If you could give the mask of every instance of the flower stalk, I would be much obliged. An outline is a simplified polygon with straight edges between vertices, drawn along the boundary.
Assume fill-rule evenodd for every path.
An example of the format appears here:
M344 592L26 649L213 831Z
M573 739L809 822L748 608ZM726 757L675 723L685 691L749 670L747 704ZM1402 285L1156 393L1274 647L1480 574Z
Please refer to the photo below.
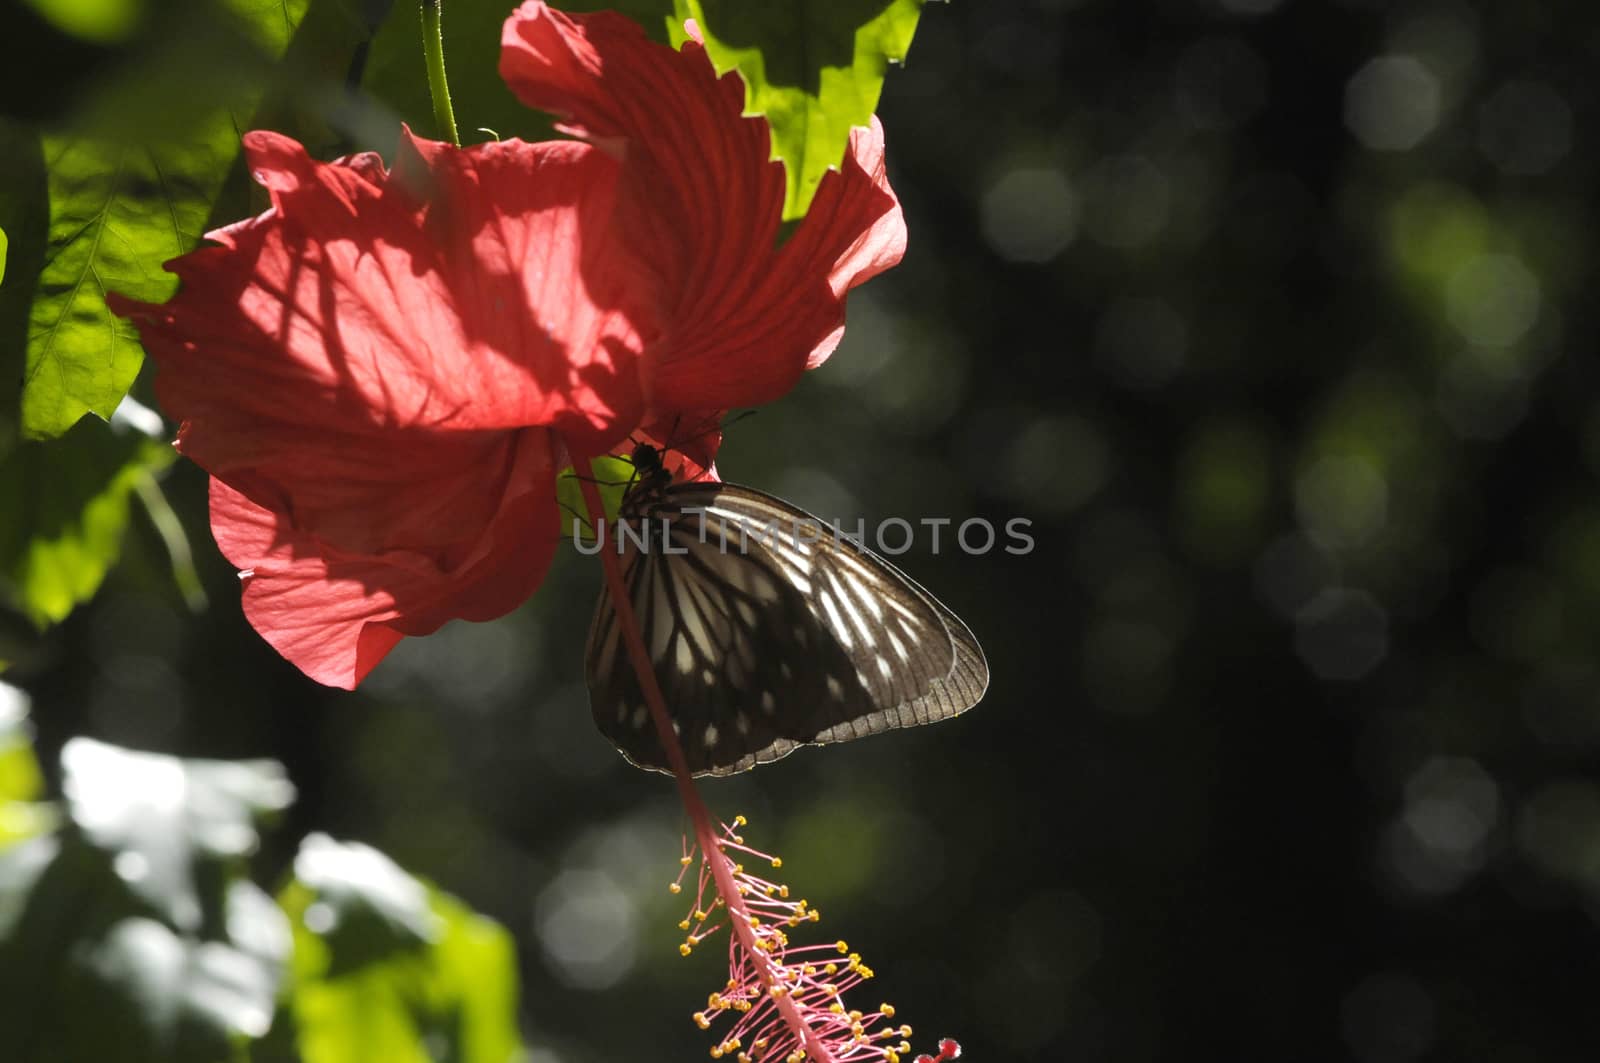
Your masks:
M442 41L442 0L420 0L423 50L434 115L442 136L451 144L459 147L460 141L448 88Z

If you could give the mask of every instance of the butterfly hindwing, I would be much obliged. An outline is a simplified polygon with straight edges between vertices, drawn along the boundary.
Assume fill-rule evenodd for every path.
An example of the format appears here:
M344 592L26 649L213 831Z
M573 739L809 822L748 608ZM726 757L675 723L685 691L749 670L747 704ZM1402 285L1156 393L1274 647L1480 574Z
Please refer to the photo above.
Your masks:
M693 773L726 775L783 756L801 744L834 742L946 718L974 705L987 683L987 667L977 643L955 615L888 562L793 507L758 491L729 484L697 483L669 486L625 501L623 516L641 530L624 550L624 575L648 654ZM602 594L591 626L587 671L596 724L631 761L645 768L668 768L607 595Z

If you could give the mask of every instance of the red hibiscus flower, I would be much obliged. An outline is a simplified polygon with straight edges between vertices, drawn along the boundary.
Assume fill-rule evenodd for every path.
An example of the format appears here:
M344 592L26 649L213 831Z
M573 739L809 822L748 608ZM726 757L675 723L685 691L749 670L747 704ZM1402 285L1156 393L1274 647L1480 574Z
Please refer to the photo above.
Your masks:
M840 173L828 175L807 218L779 244L782 173L770 159L765 121L741 117L742 87L734 75L718 80L698 44L677 52L651 42L620 15L565 16L530 2L507 21L501 72L526 101L573 116L569 129L591 142L499 143L461 149L404 135L392 171L371 154L320 164L285 136L257 131L243 141L253 174L272 196L268 212L207 235L216 243L167 264L184 283L164 306L113 297L113 308L138 322L164 410L182 421L177 446L212 475L211 524L221 550L242 572L245 616L279 652L320 683L353 688L403 636L428 634L452 618L486 620L514 609L539 585L561 536L553 478L568 460L604 453L641 428L666 441L728 407L771 401L832 350L841 334L846 290L899 260L905 227L883 174L881 134L860 130ZM695 464L710 467L716 434L690 449Z
M653 287L664 331L640 360L642 386L659 435L670 435L669 418L710 420L729 407L759 405L786 394L804 370L818 366L832 353L843 333L847 290L898 263L905 249L905 222L885 176L882 128L856 129L839 172L826 176L804 220L779 244L784 178L781 163L771 160L770 131L765 119L741 119L745 86L735 73L717 79L703 47L693 39L679 53L647 41L640 26L619 14L569 16L529 0L504 24L500 73L517 97L532 107L568 117L562 130L584 138L623 160L618 213Z

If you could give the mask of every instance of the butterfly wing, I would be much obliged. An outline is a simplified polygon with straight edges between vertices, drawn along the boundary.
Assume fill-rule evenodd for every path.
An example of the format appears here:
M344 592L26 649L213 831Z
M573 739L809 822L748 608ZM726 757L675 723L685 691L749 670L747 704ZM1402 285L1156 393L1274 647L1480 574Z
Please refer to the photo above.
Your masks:
M951 717L975 705L987 684L987 665L975 639L958 618L894 566L793 506L751 488L701 482L667 487L633 512L645 520L645 549L630 543L623 555L624 578L655 670L691 770L696 774L730 774L782 756L801 744L835 742ZM640 767L669 770L627 654L609 595L602 593L591 626L586 667L593 711L599 729Z

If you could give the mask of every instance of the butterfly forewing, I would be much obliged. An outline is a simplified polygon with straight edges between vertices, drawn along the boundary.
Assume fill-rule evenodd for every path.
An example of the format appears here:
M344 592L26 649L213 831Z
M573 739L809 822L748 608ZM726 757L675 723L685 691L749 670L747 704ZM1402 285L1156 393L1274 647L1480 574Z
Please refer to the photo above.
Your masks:
M729 484L694 483L634 492L625 501L622 517L640 531L625 542L623 573L650 659L691 770L696 774L729 774L783 756L801 744L835 742L954 716L976 703L988 681L982 650L959 619L892 565L802 511L758 491ZM586 668L596 723L630 760L643 767L667 770L668 765L627 653L609 596L602 592L591 627Z

